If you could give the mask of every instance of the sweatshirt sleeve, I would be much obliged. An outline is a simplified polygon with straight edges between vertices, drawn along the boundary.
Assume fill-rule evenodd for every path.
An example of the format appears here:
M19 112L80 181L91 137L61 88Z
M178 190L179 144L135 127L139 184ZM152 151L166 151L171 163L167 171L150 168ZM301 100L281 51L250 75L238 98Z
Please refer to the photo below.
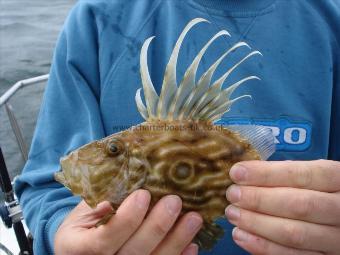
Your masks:
M30 151L28 160L22 173L15 182L15 190L22 206L26 222L34 238L34 254L53 254L54 235L64 218L80 201L79 197L75 197L65 188L54 180L54 173L60 169L59 158L74 149L90 141L104 136L104 132L99 104L100 86L100 79L98 61L98 34L94 15L90 5L81 0L72 10L59 37L52 64L49 81L45 91L44 97Z

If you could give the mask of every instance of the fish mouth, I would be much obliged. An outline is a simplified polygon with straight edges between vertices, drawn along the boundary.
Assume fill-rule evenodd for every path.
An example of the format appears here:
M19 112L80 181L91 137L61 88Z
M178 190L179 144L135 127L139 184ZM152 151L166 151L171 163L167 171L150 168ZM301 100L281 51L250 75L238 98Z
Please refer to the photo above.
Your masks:
M64 175L64 173L62 169L60 169L54 173L54 179L58 182L66 186L67 182L66 184L66 179Z

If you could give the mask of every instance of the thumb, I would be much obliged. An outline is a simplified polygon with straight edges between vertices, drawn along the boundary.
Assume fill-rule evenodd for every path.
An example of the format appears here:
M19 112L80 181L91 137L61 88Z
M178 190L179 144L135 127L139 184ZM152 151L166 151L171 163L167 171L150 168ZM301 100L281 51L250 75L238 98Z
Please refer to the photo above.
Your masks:
M103 218L105 216L112 213L113 209L109 201L104 201L98 204L96 208L92 208L87 205L85 201L81 201L72 212L72 216L70 215L72 219L73 223L73 225L77 225L77 227L86 228L90 228L95 226L97 222Z
M93 214L98 217L101 218L109 213L112 213L113 211L113 209L110 203L111 202L106 201L102 201L104 202L99 203L95 209L93 211L92 209L92 214Z

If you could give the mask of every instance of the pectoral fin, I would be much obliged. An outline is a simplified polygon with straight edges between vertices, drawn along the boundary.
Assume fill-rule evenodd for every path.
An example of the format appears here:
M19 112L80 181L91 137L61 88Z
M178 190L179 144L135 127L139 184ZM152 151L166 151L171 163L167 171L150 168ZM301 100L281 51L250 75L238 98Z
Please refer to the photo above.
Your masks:
M107 214L95 224L95 227L99 227L101 225L105 225L111 218L111 217L115 215L116 211L116 210L113 211Z

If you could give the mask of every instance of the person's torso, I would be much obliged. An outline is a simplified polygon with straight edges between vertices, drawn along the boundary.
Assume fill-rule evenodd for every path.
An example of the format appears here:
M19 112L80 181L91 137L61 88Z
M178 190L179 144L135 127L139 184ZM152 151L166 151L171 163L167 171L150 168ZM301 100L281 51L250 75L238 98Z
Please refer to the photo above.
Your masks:
M247 93L252 96L252 100L245 99L235 103L230 111L224 115L221 121L225 124L257 124L271 127L276 138L277 151L271 159L278 160L292 159L297 160L305 160L328 158L331 129L331 105L333 93L333 75L332 44L326 24L313 8L307 8L308 4L297 4L288 8L292 1L264 1L268 4L261 9L245 11L216 9L192 0L188 1L134 1L134 4L117 4L103 13L98 13L99 27L99 41L100 65L102 77L100 103L103 121L107 135L144 121L137 110L135 102L135 91L142 86L139 71L139 55L142 43L149 37L156 36L149 49L149 68L152 81L159 94L165 69L174 45L184 26L193 18L202 17L212 22L197 25L188 34L181 49L177 67L177 78L179 83L186 69L203 46L217 32L224 29L230 33L232 37L222 37L216 40L204 56L197 75L197 81L204 71L235 43L245 41L255 50L259 50L264 57L255 56L245 62L234 71L224 84L224 88L249 75L258 75L262 81L250 81L244 84L234 93L233 98ZM247 254L234 244L231 237L232 226L224 220L220 222L226 230L226 235L211 252L201 254ZM245 47L228 56L216 71L213 80L218 79L234 64L248 54L251 50Z

